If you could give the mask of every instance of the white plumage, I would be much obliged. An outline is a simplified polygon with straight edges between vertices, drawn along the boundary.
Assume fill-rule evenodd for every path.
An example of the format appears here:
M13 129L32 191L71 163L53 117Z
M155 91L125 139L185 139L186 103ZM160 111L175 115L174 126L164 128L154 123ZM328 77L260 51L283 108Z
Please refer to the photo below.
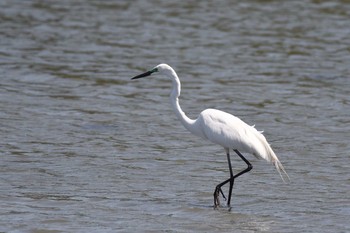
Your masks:
M171 79L173 84L172 90L170 95L170 99L175 113L184 126L192 133L202 138L224 147L227 155L230 171L230 179L227 180L218 185L214 193L214 207L220 205L218 197L219 193L221 193L225 199L225 197L221 189L224 184L230 182L230 188L228 202L229 206L231 195L233 183L235 178L252 169L251 164L243 156L240 152L246 152L252 154L258 158L262 158L269 162L273 163L283 180L282 171L289 180L289 178L282 165L270 146L262 133L256 130L254 126L250 126L237 117L222 111L214 109L207 109L201 112L196 120L189 119L179 105L178 97L180 96L181 88L180 81L175 71L168 64L159 64L151 70L132 78L136 79L148 76L153 73L158 72L165 75ZM229 149L233 149L242 159L248 166L248 168L233 176L229 153Z
M268 143L264 135L253 126L247 124L237 117L222 111L214 109L207 109L202 111L196 121L203 131L203 134L197 135L212 142L220 145L224 147L227 152L230 148L235 149L241 152L246 152L252 154L257 158L262 158L269 162L272 162L283 179L281 171L285 173L288 176L279 160Z

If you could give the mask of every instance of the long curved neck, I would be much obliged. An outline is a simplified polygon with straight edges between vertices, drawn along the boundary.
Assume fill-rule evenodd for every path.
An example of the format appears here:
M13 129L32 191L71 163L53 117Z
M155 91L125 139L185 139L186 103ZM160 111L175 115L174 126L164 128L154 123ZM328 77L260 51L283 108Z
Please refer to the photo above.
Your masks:
M187 129L191 132L196 135L198 134L196 129L195 124L196 121L191 119L188 117L186 115L180 107L178 98L180 95L181 90L181 86L180 81L176 73L173 70L172 75L172 86L173 84L172 90L170 96L171 103L173 107L175 113L178 118L185 127Z

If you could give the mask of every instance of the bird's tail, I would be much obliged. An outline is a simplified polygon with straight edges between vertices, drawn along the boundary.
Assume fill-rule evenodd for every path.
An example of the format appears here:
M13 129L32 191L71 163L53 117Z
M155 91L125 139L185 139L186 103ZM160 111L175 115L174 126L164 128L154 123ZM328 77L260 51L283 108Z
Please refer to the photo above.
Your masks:
M270 145L266 140L266 139L262 133L260 131L257 135L261 143L262 147L260 147L261 149L261 153L259 153L260 157L261 157L275 165L276 169L280 175L284 183L287 183L286 180L290 181L289 177L286 171L277 157L275 153L272 149Z
M272 162L279 174L283 181L283 182L287 183L285 178L285 176L289 182L290 180L290 179L288 175L283 166L274 152L271 147L262 133L262 132L257 131L253 126L253 132L258 140L260 141L260 146L257 146L254 155L260 155L255 157L260 157L270 162Z
M265 147L266 148L268 155L268 161L272 162L279 174L284 183L287 183L286 178L285 180L284 175L287 179L289 183L290 180L289 175L288 175L283 166L269 144L267 143L266 142Z
M283 173L288 180L289 183L290 179L288 175L280 161L278 159L273 162L273 163L276 168L276 169L278 172L284 183L287 183L282 174L283 171Z

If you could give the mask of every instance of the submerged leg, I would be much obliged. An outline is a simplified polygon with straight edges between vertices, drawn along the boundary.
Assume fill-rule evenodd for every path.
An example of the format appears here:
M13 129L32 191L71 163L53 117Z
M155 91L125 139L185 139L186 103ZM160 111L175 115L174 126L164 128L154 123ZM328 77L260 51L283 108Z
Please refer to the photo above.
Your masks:
M230 178L221 183L217 185L214 194L214 208L216 208L219 204L220 206L219 197L219 193L221 193L224 198L225 199L226 199L221 188L224 185L229 182L230 182L229 193L227 201L227 206L230 206L231 196L232 196L232 192L234 181L234 179L245 173L250 171L253 167L250 163L237 149L234 150L241 159L246 163L248 167L244 170L240 172L235 175L233 175L231 162L229 152L227 152L227 156L230 173Z
M217 187L216 185L216 188L214 192L214 208L218 207L220 204L219 195L221 192L221 194L226 201L226 198L219 184Z
M232 166L231 164L229 151L227 149L227 157L229 166L230 174L230 178L221 183L217 185L215 190L214 193L214 208L215 208L220 205L219 196L220 192L225 200L226 200L226 198L221 188L224 185L229 182L230 182L230 189L228 203L231 197L233 184L234 182L232 178L233 178Z
M239 157L246 163L248 167L242 171L233 176L232 175L232 169L230 169L231 174L230 183L229 197L227 203L228 206L230 206L230 203L232 191L234 180L236 178L247 172L248 172L254 167L251 164L238 150L234 149L234 150ZM229 162L229 167L231 167L230 160Z

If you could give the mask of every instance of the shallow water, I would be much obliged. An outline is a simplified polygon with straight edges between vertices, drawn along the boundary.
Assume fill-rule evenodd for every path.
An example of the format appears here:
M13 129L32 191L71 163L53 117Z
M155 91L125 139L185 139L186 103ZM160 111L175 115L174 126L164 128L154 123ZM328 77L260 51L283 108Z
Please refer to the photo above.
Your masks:
M350 51L349 32L350 6L348 1L325 2L321 1L256 1L247 2L217 1L213 3L200 2L136 1L55 1L1 1L0 6L0 70L0 131L2 138L0 145L0 232L6 232L250 232L349 232L350 202L349 198L350 178L349 172L350 90ZM173 113L168 99L171 83L162 76L132 81L131 77L145 71L162 62L166 62L175 68L182 82L182 93L180 103L186 113L193 119L204 108L216 108L232 113L263 131L292 179L291 184L284 184L272 166L247 154L254 167L251 172L242 176L235 182L231 211L224 207L214 211L212 196L215 185L229 177L226 158L223 148L197 138L186 131ZM236 172L246 167L243 162L233 155L233 166Z

